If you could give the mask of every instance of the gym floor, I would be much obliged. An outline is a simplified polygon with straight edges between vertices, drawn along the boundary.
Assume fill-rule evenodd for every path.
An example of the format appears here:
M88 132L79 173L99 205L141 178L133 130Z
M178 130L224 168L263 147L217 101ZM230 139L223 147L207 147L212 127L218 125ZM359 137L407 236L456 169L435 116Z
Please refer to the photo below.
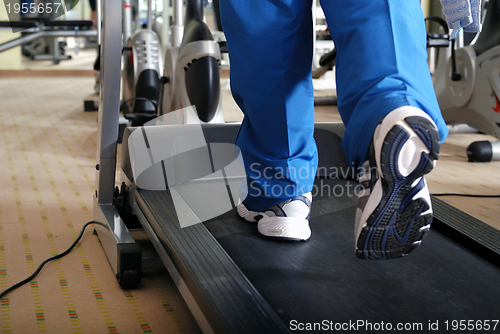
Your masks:
M83 100L99 98L93 92L94 80L92 71L72 68L63 61L59 71L46 71L53 66L35 66L39 71L0 72L0 150L1 154L0 165L0 272L0 291L29 276L43 260L66 249L75 239L83 225L92 218L92 197L95 190L94 180L97 128L97 112L83 113ZM88 228L75 250L65 257L47 265L35 280L9 294L1 300L0 317L0 333L198 333L199 329L165 269L148 269L138 290L124 291L119 287L97 237ZM442 146L441 157L434 171L427 178L432 193L463 193L483 195L500 195L500 162L468 164L465 149L471 142L493 138L479 134L452 134ZM500 198L466 198L450 196L442 199L500 230ZM227 121L240 122L243 117L231 97L227 78L223 78L223 107ZM316 107L316 121L341 121L335 107ZM135 231L134 235L149 248L144 232ZM322 91L317 93L330 95L333 91Z

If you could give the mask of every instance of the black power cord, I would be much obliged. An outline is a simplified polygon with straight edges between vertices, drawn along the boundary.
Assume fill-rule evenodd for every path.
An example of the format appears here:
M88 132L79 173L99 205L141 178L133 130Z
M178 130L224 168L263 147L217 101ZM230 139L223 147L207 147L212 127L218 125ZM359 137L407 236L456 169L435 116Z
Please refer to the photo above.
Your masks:
M442 196L457 196L464 197L483 198L500 198L500 195L487 195L471 194L453 193L440 193L438 194L432 194L432 195L437 197Z
M94 221L90 221L85 224L82 228L79 235L76 239L68 249L61 253L48 258L41 263L34 273L27 278L20 282L15 284L3 291L0 295L1 300L5 295L14 290L29 282L36 277L41 270L44 266L46 264L51 261L64 257L66 255L75 247L82 237L85 230L89 225L93 224L97 224L106 227L104 224Z

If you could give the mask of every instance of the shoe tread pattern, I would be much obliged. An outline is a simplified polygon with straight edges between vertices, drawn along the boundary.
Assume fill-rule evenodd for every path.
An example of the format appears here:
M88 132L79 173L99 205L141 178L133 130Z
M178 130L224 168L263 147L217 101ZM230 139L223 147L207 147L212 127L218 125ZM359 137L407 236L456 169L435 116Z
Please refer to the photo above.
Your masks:
M359 258L366 259L388 259L401 257L407 255L417 248L428 233L432 218L432 214L420 215L428 210L430 204L421 198L412 201L413 196L424 186L423 178L413 189L412 185L415 180L431 171L439 155L439 136L433 124L423 117L413 116L405 118L406 122L415 133L429 149L429 153L422 152L417 167L405 178L398 170L398 158L402 148L411 135L400 125L396 125L387 133L381 152L382 185L383 193L382 200L369 218L358 240L356 253Z

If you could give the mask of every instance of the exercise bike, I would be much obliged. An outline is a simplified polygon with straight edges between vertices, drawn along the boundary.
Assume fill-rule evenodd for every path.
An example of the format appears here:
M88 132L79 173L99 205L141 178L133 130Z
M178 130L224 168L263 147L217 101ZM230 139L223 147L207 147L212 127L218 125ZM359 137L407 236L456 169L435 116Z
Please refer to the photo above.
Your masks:
M434 86L443 117L447 124L467 124L481 132L500 138L500 104L499 100L500 92L500 0L490 0L487 5L483 25L483 29L468 46L461 47L455 50L452 43L452 48L442 48L439 55L435 77ZM500 142L491 143L486 141L471 144L467 150L469 161L474 162L482 162L500 159Z

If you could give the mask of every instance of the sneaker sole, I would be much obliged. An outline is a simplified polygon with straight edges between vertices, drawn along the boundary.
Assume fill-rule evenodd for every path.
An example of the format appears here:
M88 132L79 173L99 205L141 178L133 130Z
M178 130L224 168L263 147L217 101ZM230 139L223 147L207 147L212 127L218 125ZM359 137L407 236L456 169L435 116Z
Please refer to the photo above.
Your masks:
M417 248L428 233L432 219L431 203L423 198L412 199L423 189L428 192L423 176L431 171L439 155L439 135L435 126L426 116L408 116L403 119L407 126L396 124L386 134L380 152L379 168L384 176L378 180L382 186L382 197L379 204L368 218L358 237L356 253L357 257L363 259L390 259L405 256ZM418 161L413 161L414 169L406 176L401 174L398 160L403 146L410 138L411 131L419 137L412 140L420 140L428 150L422 150ZM420 178L419 184L413 184Z

